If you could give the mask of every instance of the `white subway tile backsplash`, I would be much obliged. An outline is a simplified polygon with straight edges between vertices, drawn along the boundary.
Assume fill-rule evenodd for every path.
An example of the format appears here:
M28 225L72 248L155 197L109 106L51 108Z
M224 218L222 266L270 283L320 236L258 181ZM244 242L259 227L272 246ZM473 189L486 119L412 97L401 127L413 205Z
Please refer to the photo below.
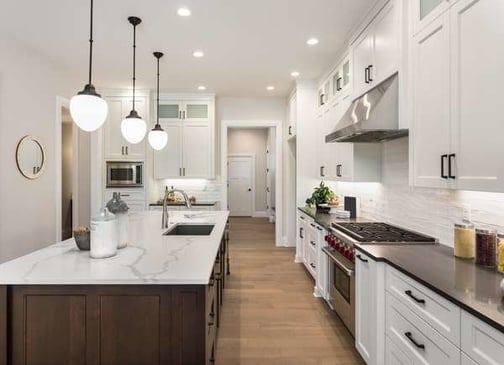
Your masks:
M453 246L453 223L462 221L463 204L470 204L472 209L472 221L477 225L491 225L504 233L504 194L440 189L419 188L409 186L408 173L408 139L404 138L384 143L383 148L382 183L353 183L327 182L340 195L358 196L361 201L361 215L376 220L381 220L437 237L444 244Z
M177 189L182 189L190 196L195 196L197 201L215 201L219 202L221 199L222 184L216 180L192 179L188 180L184 179L172 179L168 180L158 181L157 186L157 196L161 199L164 195L165 187L171 188L172 186Z

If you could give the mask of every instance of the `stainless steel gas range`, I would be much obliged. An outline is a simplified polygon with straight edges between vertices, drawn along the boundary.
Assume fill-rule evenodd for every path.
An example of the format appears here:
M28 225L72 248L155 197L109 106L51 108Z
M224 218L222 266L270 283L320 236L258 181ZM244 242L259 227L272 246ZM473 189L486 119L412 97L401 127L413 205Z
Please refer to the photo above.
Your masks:
M330 264L328 273L329 293L329 303L342 320L350 332L354 335L355 329L355 258L360 259L355 253L354 245L374 244L378 245L393 244L397 245L412 244L434 244L438 242L435 238L384 223L372 222L346 222L344 223L333 223L329 233L325 238L328 245L321 250L329 257Z

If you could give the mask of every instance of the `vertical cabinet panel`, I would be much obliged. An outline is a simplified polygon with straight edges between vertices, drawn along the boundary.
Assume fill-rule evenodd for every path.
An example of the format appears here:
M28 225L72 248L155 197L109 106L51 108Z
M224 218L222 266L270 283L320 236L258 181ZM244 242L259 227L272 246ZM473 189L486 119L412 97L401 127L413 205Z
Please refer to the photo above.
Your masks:
M160 151L154 151L153 168L154 166L154 179L162 179L170 177L180 177L182 173L182 126L178 124L174 124L162 123L162 128L168 133L168 139L167 146Z
M115 295L111 296L100 296L100 365L117 365L160 364L160 313L160 296Z
M211 151L210 134L210 127L206 124L190 124L183 127L182 145L183 153L183 177L190 178L206 178L211 175L209 157L215 151Z
M455 166L453 173L456 177L456 184L459 189L491 191L502 191L504 179L504 161L501 157L502 108L501 103L504 74L501 70L504 64L504 49L503 45L504 29L502 21L504 17L504 2L500 0L460 0L451 8L452 64L452 107L453 123L452 140Z
M449 182L447 177L448 171L448 156L443 157L445 161L441 161L442 156L450 153L450 68L448 16L446 14L427 27L413 39L413 115L414 125L413 129L414 157L414 177L416 185L428 187L447 187ZM445 164L445 169L441 172L442 164ZM442 173L447 178L442 178Z
M392 0L382 10L376 19L373 32L374 62L370 74L373 81L373 85L377 85L398 70L399 59L400 21L400 2Z
M367 75L367 70L369 66L374 64L373 53L373 38L372 34L366 33L357 40L353 48L353 65L354 93L354 97L357 97L363 94L369 87L369 83Z
M123 115L123 102L121 98L107 98L108 110L108 114L107 119L103 127L104 131L103 137L104 139L104 153L106 159L122 159L124 150L123 149L125 142L122 137L120 127L122 119L126 115Z

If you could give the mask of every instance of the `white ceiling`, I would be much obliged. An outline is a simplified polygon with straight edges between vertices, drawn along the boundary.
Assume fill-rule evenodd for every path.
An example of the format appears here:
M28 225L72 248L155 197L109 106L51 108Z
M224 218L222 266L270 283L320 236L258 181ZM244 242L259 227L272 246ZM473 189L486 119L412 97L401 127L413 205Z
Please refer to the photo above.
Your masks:
M140 88L155 88L155 60L152 51L161 51L166 54L161 60L161 89L170 92L195 92L198 85L207 85L207 92L214 92L221 96L247 96L286 95L292 84L291 71L301 71L301 78L317 78L333 63L351 28L375 2L374 0L123 0L95 0L94 61L94 84L98 87L127 87L131 84L132 28L126 18L134 14L144 21L137 27L137 83ZM0 26L20 40L38 49L82 78L82 85L75 85L79 90L87 80L89 0L3 0L0 15ZM175 13L181 4L189 7L193 14L189 17L180 17ZM311 37L320 38L320 44L313 47L306 46L306 40ZM197 59L191 55L196 48L205 51L205 58ZM272 92L265 91L268 84L277 88Z

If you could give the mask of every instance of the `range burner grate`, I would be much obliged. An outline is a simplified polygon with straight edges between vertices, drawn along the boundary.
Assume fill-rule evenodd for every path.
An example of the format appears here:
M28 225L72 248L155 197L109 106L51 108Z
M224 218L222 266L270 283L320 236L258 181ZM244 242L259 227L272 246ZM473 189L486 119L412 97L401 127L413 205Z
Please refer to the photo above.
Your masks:
M337 223L333 224L333 227L341 231L359 242L371 243L390 242L392 243L397 242L412 242L416 243L423 242L428 243L437 241L434 238L410 231L384 223L371 222L361 223L355 223Z

